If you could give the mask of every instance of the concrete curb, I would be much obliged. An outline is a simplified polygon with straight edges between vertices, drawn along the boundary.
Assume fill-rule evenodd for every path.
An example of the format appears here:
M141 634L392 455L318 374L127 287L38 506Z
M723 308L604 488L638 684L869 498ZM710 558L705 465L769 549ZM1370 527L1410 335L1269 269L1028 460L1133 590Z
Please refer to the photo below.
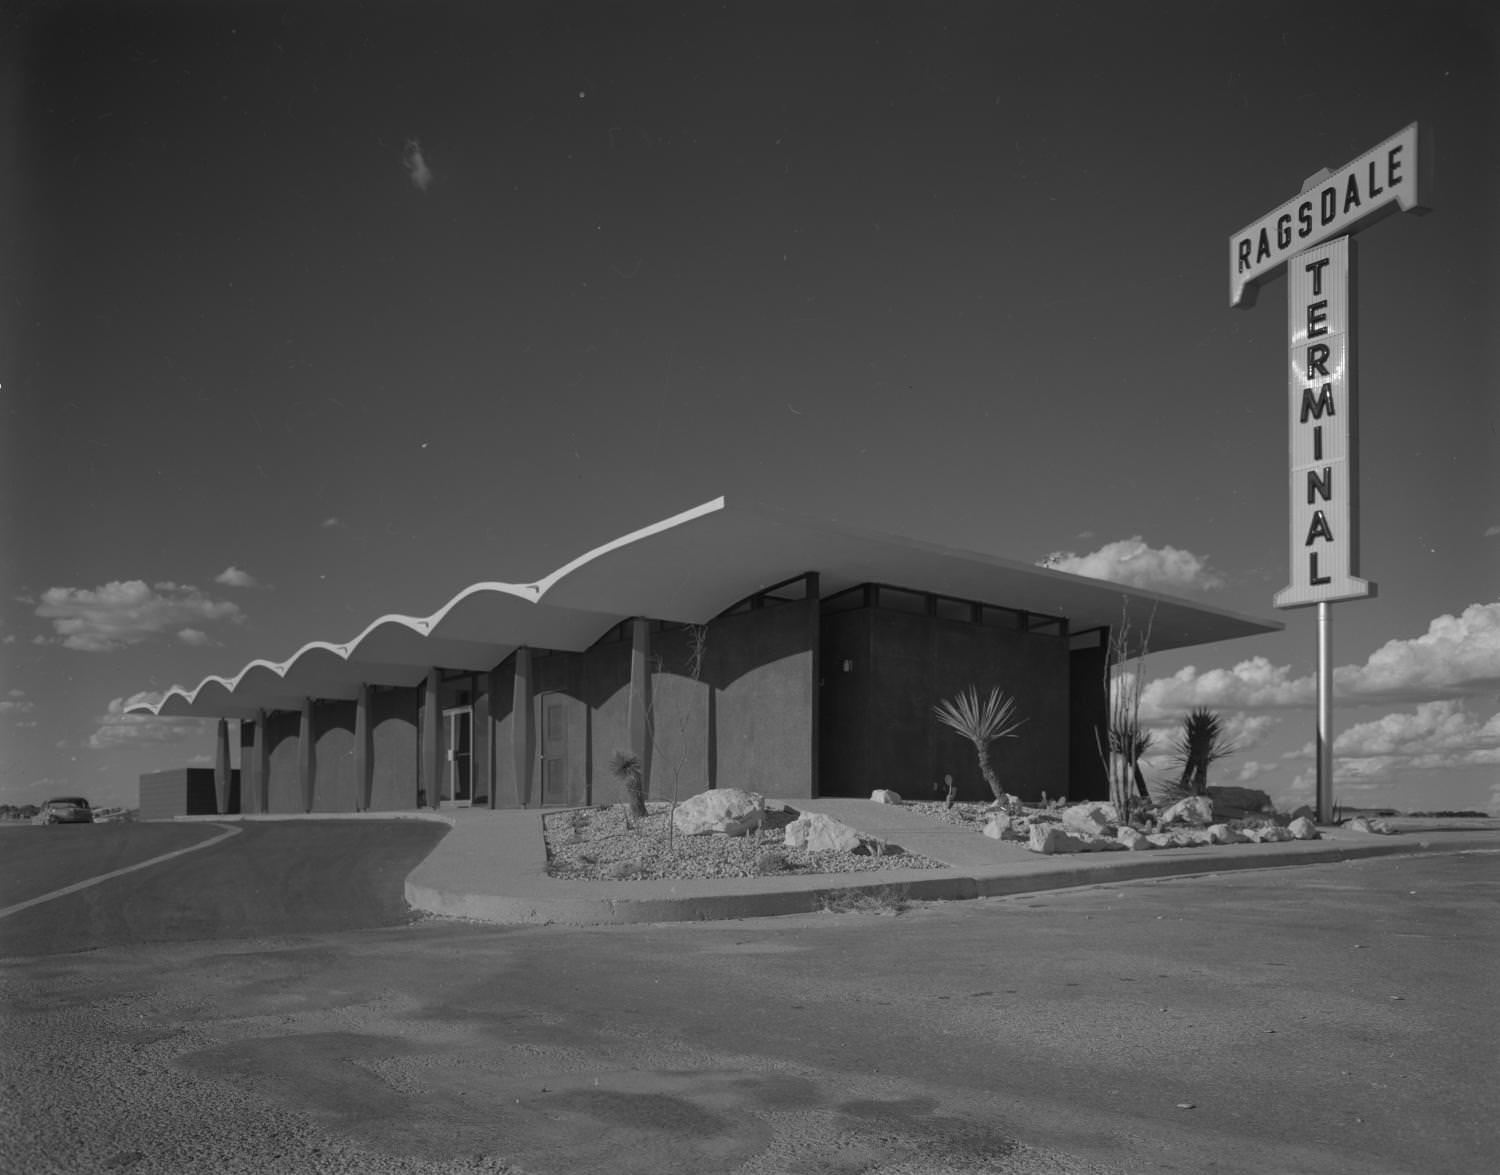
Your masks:
M877 874L848 874L817 877L736 879L732 881L594 883L567 882L544 875L519 878L512 894L463 892L423 878L421 866L406 881L406 898L412 908L432 914L497 924L555 924L582 926L742 919L817 912L856 894L879 898L895 891L906 901L955 901L1236 871L1323 864L1389 856L1485 849L1500 851L1500 837L1477 841L1459 833L1460 840L1362 843L1298 842L1295 847L1244 845L1154 851L1150 853L1119 853L1041 857L984 872L953 870L890 870Z

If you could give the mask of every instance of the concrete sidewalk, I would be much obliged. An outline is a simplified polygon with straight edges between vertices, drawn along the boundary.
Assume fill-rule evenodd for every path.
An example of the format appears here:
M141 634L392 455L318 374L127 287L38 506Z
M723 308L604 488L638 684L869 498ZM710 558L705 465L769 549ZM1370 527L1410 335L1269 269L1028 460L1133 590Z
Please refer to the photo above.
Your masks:
M910 900L959 900L1155 878L1339 861L1386 855L1470 849L1500 851L1500 821L1398 820L1399 836L1376 836L1327 828L1319 841L1042 856L1018 844L993 841L974 828L944 824L904 807L857 799L798 799L784 801L796 810L827 813L866 834L886 839L949 866L938 870L893 869L863 873L724 879L621 881L579 881L549 877L539 810L450 809L440 814L454 829L406 879L406 899L413 908L431 913L495 923L556 923L579 925L733 919L817 911L830 895L900 888Z

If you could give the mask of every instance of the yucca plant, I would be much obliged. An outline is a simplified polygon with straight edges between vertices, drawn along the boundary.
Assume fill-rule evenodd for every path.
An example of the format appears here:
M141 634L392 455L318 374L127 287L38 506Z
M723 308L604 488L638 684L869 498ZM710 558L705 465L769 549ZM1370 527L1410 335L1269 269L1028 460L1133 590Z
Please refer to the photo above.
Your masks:
M627 812L631 822L644 818L647 814L642 764L639 756L630 751L615 750L609 764L609 772L622 786L626 794Z
M1004 799L1005 793L991 765L989 747L994 740L1006 737L1017 737L1016 732L1026 719L1017 717L1017 702L996 686L981 706L976 687L972 686L952 699L943 700L933 707L937 719L973 744L977 754L980 773L998 801Z
M1221 716L1206 707L1197 707L1182 719L1182 727L1173 743L1173 761L1181 764L1181 773L1177 787L1182 793L1200 796L1206 794L1208 769L1211 764L1237 752L1239 746L1228 738Z

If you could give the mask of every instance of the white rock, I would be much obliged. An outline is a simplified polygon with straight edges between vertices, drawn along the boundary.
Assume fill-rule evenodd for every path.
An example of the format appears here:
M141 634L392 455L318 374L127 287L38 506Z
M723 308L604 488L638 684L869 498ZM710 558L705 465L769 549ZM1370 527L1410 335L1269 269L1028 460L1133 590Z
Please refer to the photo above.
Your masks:
M1312 840L1320 838L1320 834L1314 822L1306 817L1299 817L1291 821L1287 829L1296 840Z
M1161 814L1160 821L1162 825L1179 824L1187 824L1206 827L1213 822L1213 801L1206 796L1189 796L1171 805Z
M859 834L851 827L822 813L808 812L802 814L785 829L784 842L787 847L805 849L810 852L832 851L854 852L861 842Z
M1297 838L1287 828L1272 824L1258 830L1259 834L1257 838L1260 843L1277 843L1291 841Z
M992 815L982 830L985 836L997 840L1011 842L1029 841L1029 827L1026 821L1001 813Z
M1292 822L1300 818L1306 818L1315 822L1317 815L1313 808L1306 805L1301 805L1288 815L1286 819L1288 825Z
M1062 811L1062 819L1064 826L1071 831L1077 831L1095 835L1114 826L1119 818L1112 804L1098 802L1070 806Z
M1207 832L1211 843L1221 845L1241 843L1246 843L1249 839L1240 832L1223 823L1218 823L1209 826Z
M674 831L684 835L699 835L717 833L738 836L759 827L764 817L764 802L761 795L735 788L709 790L690 797L677 805L673 815Z
M1116 839L1125 849L1133 851L1140 851L1153 849L1157 847L1145 834L1130 826L1124 826L1117 830Z
M877 803L897 805L902 803L902 798L894 791L886 789L877 789L871 793L870 800Z
M1349 830L1368 834L1387 835L1395 835L1399 831L1384 820L1377 818L1355 817L1345 822L1342 827Z
M1032 851L1044 854L1072 853L1086 851L1083 840L1066 832L1056 825L1035 825L1031 828L1027 847Z

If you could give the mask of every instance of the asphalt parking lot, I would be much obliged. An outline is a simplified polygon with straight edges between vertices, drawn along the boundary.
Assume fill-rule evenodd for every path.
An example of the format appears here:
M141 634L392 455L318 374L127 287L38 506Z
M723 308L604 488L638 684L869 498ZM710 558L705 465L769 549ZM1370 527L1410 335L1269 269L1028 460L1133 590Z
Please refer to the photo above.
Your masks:
M0 1074L8 1110L0 1170L23 1172L472 1172L802 1175L1093 1172L1424 1174L1487 1172L1499 1144L1493 1111L1500 1043L1493 1003L1500 958L1500 854L1469 850L911 907L900 913L834 914L668 926L498 928L407 916L374 893L364 911L398 919L372 928L291 930L295 922L225 918L226 936L187 937L200 924L169 905L153 931L143 911L158 907L142 871L90 892L96 913L70 923L93 934L122 906L152 944L28 938L46 950L23 956L9 937L0 971ZM349 859L304 842L301 870L209 869L234 890L261 880L285 919L301 916L291 894L347 869ZM245 834L164 867L197 870L248 847ZM340 892L371 894L384 884L367 873Z

